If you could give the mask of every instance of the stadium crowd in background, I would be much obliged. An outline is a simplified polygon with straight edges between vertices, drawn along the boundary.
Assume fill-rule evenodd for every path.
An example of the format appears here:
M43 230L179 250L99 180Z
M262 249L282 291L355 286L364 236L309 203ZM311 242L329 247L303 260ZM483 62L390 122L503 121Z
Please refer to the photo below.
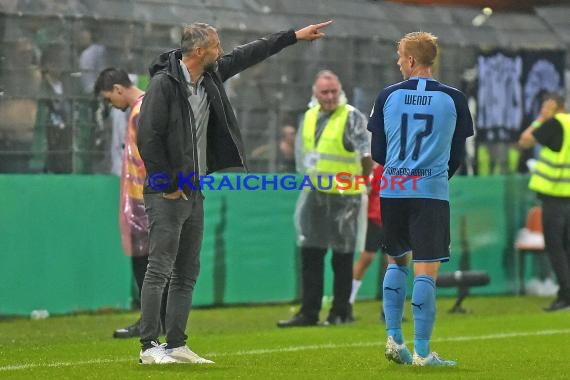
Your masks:
M72 142L73 136L73 107L69 95L72 91L72 84L69 77L63 76L61 54L54 50L47 50L41 55L41 60L43 69L36 115L29 165L30 170L37 173L52 173L59 174L72 172L73 164Z

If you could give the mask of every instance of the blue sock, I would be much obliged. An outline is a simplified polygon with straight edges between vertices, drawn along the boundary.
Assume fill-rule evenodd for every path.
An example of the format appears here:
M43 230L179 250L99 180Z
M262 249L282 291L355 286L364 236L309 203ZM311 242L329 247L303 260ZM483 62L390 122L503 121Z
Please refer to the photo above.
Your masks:
M387 268L383 283L383 305L386 323L387 335L393 337L397 344L402 344L404 341L401 328L406 292L407 276L409 271L407 266L399 266L395 264L389 264Z
M436 292L435 283L433 277L426 275L419 275L415 277L412 296L412 308L414 323L414 348L416 353L423 357L429 356L430 351L429 344L435 320L436 302L435 304Z

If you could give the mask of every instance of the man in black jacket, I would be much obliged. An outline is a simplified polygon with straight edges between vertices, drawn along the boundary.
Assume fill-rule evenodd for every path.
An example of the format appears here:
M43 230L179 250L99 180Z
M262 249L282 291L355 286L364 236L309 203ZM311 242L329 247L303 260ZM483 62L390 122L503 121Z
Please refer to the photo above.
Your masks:
M202 240L204 219L202 194L199 190L199 176L232 167L241 167L247 169L242 140L236 118L223 86L225 80L300 40L312 41L323 37L321 30L333 21L308 26L297 31L278 32L236 48L228 54L223 55L216 29L207 24L195 23L184 29L180 48L160 55L150 68L152 78L141 108L137 144L147 172L144 190L144 201L150 224L149 241L149 263L143 285L141 299L141 343L140 362L144 364L164 364L176 362L197 363L214 363L197 355L186 346L186 326L200 264L199 255ZM166 345L159 345L161 293L170 277L166 317Z

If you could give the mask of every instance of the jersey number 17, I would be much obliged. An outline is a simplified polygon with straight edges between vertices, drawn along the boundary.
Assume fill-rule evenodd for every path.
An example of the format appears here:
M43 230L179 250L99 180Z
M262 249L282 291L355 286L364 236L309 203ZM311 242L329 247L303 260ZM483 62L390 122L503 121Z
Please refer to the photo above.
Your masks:
M433 130L433 115L430 114L414 113L412 117L416 120L423 120L425 123L425 128L421 131L415 134L414 138L415 140L414 148L412 154L412 159L417 160L419 156L421 148L422 140L425 136L426 137L431 134ZM400 139L400 148L399 159L404 160L406 156L406 151L408 136L408 120L409 116L407 113L403 113L401 118Z

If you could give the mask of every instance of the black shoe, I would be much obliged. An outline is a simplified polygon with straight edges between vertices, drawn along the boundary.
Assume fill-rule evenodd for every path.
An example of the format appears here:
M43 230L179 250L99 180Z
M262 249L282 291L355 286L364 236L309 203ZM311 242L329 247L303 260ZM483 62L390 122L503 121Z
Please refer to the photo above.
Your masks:
M346 318L347 322L354 322L355 320L355 318L353 314L353 305L351 304L349 304Z
M318 320L312 319L305 316L299 313L294 316L288 320L281 320L277 322L277 327L283 328L290 327L296 327L315 326L318 324Z
M140 337L140 319L139 319L132 325L125 328L118 329L114 331L113 336L115 338L121 338L119 339L129 338Z
M342 316L334 314L329 314L329 315L324 323L324 325L330 326L331 325L338 325L351 323L355 320L353 318L351 319L347 316Z
M545 311L550 312L562 310L570 310L570 303L566 300L559 298L557 298L557 299L553 301L551 305L549 307L542 309Z

